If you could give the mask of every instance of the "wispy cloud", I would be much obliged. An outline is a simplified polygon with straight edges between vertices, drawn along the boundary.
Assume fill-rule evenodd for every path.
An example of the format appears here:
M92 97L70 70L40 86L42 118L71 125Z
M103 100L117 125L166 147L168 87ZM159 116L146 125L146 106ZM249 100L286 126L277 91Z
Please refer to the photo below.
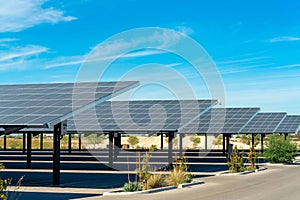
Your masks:
M36 45L28 45L26 46L19 46L1 49L0 52L0 69L1 71L5 70L20 69L24 69L28 67L25 67L30 65L28 64L32 64L32 59L37 57L41 54L49 51L49 49L45 47Z
M231 57L225 58L221 60L216 60L216 65L218 66L220 74L232 74L246 72L255 69L264 69L267 67L275 65L272 61L272 57L264 56L259 56L251 54L246 54L246 55Z
M13 42L19 40L16 38L1 38L0 41L0 43L6 43Z
M102 57L98 57L97 54L92 55L92 57L88 57L88 55L78 56L60 57L56 58L53 62L48 63L45 67L47 69L59 67L69 66L80 65L84 63L101 61L108 60L115 60L119 58L135 58L140 57L153 55L158 54L162 54L166 52L155 50L144 50L146 51L141 51L129 53L124 55L106 56Z
M12 0L6 1L2 0L4 1L0 1L0 32L17 32L36 25L44 23L49 23L54 24L58 23L62 21L71 21L76 19L76 17L70 16L65 16L63 11L56 9L52 7L44 8L43 5L48 0L25 0L27 1L19 0Z
M191 28L186 26L176 26L174 30L175 30L183 34L184 35L188 36L193 34L194 32L195 31Z
M64 56L58 57L54 59L52 59L52 61L46 63L44 67L46 69L69 66L79 65L83 63L86 56L85 55L83 56Z
M287 36L283 36L279 37L276 37L271 39L270 41L271 43L282 42L288 42L295 41L299 41L300 39L299 37Z
M274 67L278 69L282 69L293 68L300 67L300 64L291 64L289 65L285 65Z

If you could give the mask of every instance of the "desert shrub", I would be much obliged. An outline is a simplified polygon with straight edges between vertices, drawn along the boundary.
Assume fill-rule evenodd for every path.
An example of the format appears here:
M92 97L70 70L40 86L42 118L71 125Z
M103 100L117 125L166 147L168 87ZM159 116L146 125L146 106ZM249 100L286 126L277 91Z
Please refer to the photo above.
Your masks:
M248 160L250 163L251 164L250 167L248 167L249 170L253 170L258 169L258 166L256 164L257 157L258 157L256 153L255 154L255 150L254 147L250 147L250 150L248 156Z
M134 181L136 182L132 182L128 181L130 182L124 184L123 191L128 192L132 192L139 191L143 190L143 186L142 183L138 182Z
M159 149L157 147L156 145L151 145L149 151L151 152L153 152Z
M133 147L137 145L139 143L139 139L135 136L130 136L127 140L128 143Z
M142 184L143 182L144 188L145 189L147 190L147 185L148 185L147 183L151 176L150 169L151 171L150 164L150 160L151 156L147 151L145 155L145 156L142 161L143 163L142 168L137 169L137 173L139 178L139 180Z
M269 137L268 136L267 145L266 143L267 148L264 153L265 158L270 162L273 163L284 163L291 162L293 161L297 154L297 145L291 142L289 137L287 140L284 140L284 137L277 135L273 135Z
M177 188L179 184L182 184L187 182L187 173L184 171L179 169L179 170L174 169L168 177L167 179L167 183L170 185L175 185Z
M150 189L158 188L160 187L164 187L168 185L166 180L166 176L161 174L152 174L147 183L148 184L147 188Z
M213 142L213 144L218 146L219 149L219 145L222 145L223 136L221 133Z
M167 181L169 185L175 185L177 188L179 184L188 183L192 181L192 174L188 172L187 171L186 161L183 155L177 160L176 159L176 163L174 168L170 175L168 176Z
M232 173L236 173L245 171L244 170L244 166L243 157L238 151L237 146L235 146L234 149L234 151L230 157L227 163L229 168L229 171Z
M200 137L196 136L192 136L191 138L190 136L190 140L193 144L192 143L193 148L197 148L197 147L201 142L201 141Z

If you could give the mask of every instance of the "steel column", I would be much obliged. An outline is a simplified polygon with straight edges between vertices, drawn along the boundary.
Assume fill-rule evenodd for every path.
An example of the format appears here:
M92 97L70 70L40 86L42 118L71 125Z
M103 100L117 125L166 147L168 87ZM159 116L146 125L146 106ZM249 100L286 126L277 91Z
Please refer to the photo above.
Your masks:
M43 150L43 133L41 133L40 136L40 150Z
M109 142L108 147L109 145L109 167L112 168L113 166L113 154L114 152L113 153L114 148L113 150L114 146L113 144L114 140L114 133L112 132L110 133L109 134Z
M122 146L121 145L121 133L114 133L114 159L116 160Z
M164 146L164 139L163 141L164 137L163 139L163 133L160 134L161 138L161 150L163 150Z
M62 123L57 123L59 124L54 125L53 140L53 181L52 179L53 185L60 185L60 142L62 131Z
M179 149L180 151L179 152L180 156L183 155L183 134L179 134Z
M288 140L287 139L288 134L286 132L284 135L284 140Z
M265 134L261 134L261 153L263 153L264 149L264 140Z
M173 146L174 132L169 132L168 135L168 164L171 165L172 165L173 161Z
M7 138L5 134L3 140L4 138L4 151L6 151L7 147Z
M78 133L78 150L81 151L81 133Z
M225 136L226 135L222 134L223 138L222 136L223 140L223 156L225 156L225 150L226 152L225 147Z
M23 139L22 137L23 140L23 144L22 142L23 148L22 146L23 152L24 155L26 152L26 135L27 134L23 133Z
M209 149L208 148L208 141L207 134L205 134L205 150Z
M31 169L32 165L31 163L32 155L32 135L31 133L27 133L27 160L26 167L27 169Z
M70 132L68 135L68 153L71 154L72 148L72 136Z

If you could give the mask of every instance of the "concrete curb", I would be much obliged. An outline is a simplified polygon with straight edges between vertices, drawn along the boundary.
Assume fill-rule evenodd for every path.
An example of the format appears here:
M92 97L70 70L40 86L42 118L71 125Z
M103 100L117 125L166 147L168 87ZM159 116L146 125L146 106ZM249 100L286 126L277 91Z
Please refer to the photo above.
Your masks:
M229 173L228 171L217 174L216 176L222 176L220 175L225 176L231 176L244 175L253 173L257 173L257 172L266 170L269 168L264 167L259 169L247 171L238 173Z
M202 184L204 184L204 181L195 181L191 183L180 184L178 187L178 188L175 186L170 186L159 188L152 189L148 190L133 192L124 192L120 190L109 192L105 192L104 191L103 196L109 196L126 195L143 194L155 193L169 190L185 188L191 186Z
M124 192L120 190L118 191L109 192L105 192L104 191L103 196L109 196L126 195L143 194L151 193L155 193L159 192L164 191L175 189L177 189L176 186L166 186L168 187L157 188L148 190L133 192Z
M178 187L179 189L192 186L206 183L203 181L194 181L194 182L182 184L178 185Z

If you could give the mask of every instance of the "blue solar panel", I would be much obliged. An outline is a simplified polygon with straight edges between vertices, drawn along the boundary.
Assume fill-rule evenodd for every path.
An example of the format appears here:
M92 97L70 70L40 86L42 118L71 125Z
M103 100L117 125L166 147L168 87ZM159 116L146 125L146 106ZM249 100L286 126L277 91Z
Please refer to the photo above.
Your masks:
M242 133L246 133L244 134L252 133L256 134L257 133L265 133L265 134L269 133L274 133L275 130L282 121L286 115L286 113L259 113L239 132Z
M188 123L204 111L217 103L217 100L154 100L150 101L109 101L98 105L95 110L87 110L74 117L76 119L70 119L68 123L69 125L69 130L86 131L159 131L176 130Z
M299 130L300 122L300 116L298 115L287 115L275 131L277 133L295 133Z
M113 94L126 91L132 87L137 86L138 82L132 81L120 82L78 83L63 83L41 84L29 84L7 85L0 85L0 127L22 125L30 127L45 127L49 122L58 123L66 115L71 113L75 110L86 105L102 99L105 100L112 97ZM74 106L74 100L76 104Z
M213 108L201 115L190 123L189 125L184 128L179 130L179 132L184 133L192 133L213 134L221 134L219 133L235 134L239 132L246 124L259 110L259 108ZM194 127L198 127L195 131Z

